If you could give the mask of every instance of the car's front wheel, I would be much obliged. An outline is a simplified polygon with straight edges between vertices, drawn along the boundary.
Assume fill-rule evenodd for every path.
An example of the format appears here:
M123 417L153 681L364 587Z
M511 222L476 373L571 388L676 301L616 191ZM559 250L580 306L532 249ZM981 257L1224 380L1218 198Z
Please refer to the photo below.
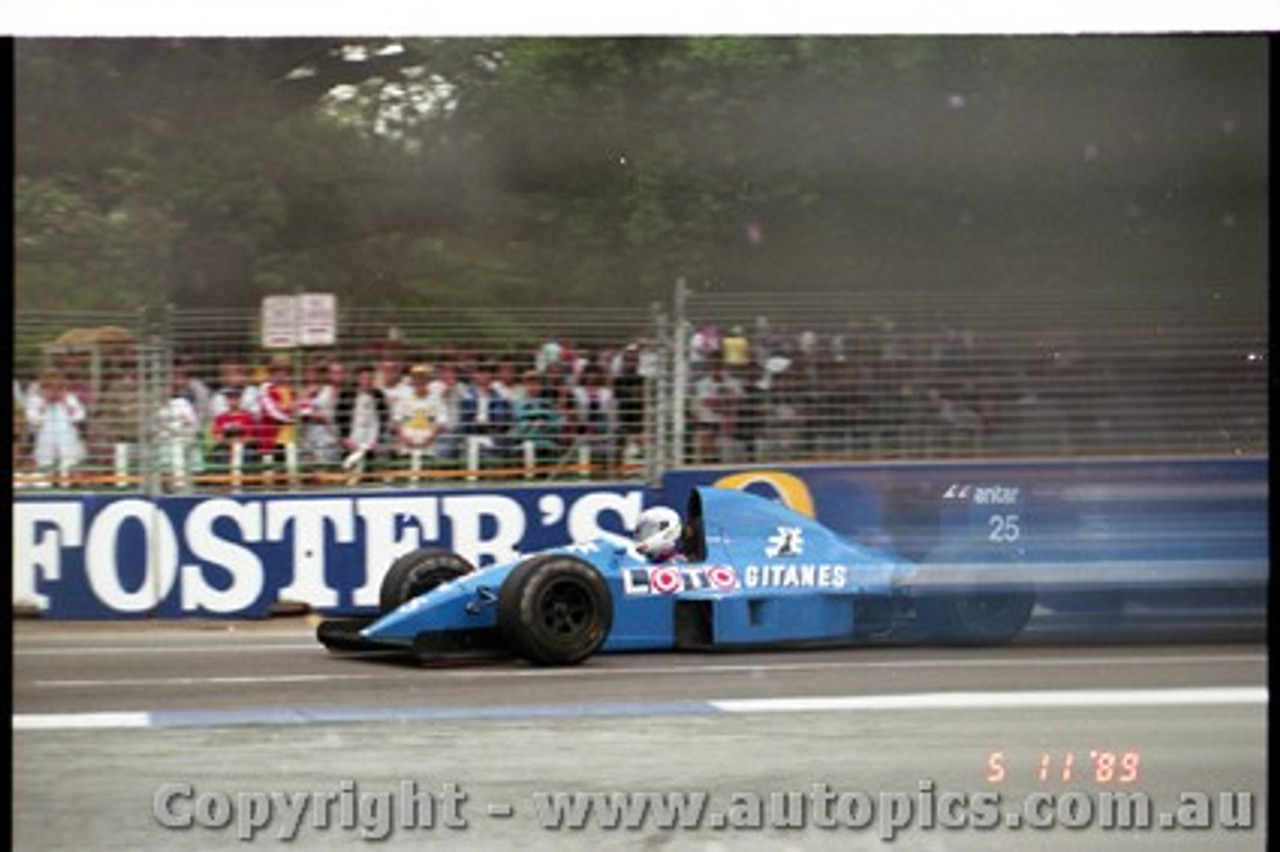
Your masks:
M397 609L405 603L445 583L473 572L475 568L469 561L453 552L436 548L427 548L408 553L398 558L384 576L380 589L380 612L385 614Z
M578 663L595 653L604 643L612 626L613 612L612 601L607 585L599 572L587 562L573 557L553 555L533 558L516 567L501 588L498 601L498 625L508 647L518 655L538 664L549 665L569 665Z

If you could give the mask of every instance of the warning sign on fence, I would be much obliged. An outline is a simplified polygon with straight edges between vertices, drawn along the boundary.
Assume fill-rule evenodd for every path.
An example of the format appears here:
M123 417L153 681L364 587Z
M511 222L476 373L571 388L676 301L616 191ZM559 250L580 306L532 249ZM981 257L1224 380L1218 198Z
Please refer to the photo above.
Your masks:
M264 348L272 349L314 346L333 346L336 341L336 323L337 317L336 296L331 293L303 293L294 295L266 296L262 303L262 344Z

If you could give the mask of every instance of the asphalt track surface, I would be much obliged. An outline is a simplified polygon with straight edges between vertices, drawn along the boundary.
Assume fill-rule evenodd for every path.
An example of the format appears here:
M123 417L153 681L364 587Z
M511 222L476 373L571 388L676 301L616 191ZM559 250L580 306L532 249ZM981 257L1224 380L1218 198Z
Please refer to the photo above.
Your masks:
M315 642L310 618L248 623L16 623L13 638L13 846L20 849L206 849L288 845L292 848L595 849L960 849L1027 848L1257 849L1266 847L1268 663L1264 615L1149 619L1138 626L1043 624L1018 643L998 648L880 647L784 652L607 656L570 669L542 669L511 660L438 668L392 660L331 656ZM678 827L659 825L652 812L638 828L548 828L544 793L706 795L706 814ZM1102 826L1099 794L1139 794L1151 804L1153 828ZM998 821L954 825L958 813L938 805L986 792L999 793Z

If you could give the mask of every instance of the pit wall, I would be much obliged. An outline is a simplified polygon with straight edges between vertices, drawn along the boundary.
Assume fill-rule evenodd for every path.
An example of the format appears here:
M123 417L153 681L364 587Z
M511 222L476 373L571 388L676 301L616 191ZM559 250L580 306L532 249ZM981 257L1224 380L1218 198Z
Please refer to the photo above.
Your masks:
M1269 573L1268 462L1265 457L982 463L846 465L684 470L666 475L658 489L624 484L381 492L140 498L108 495L15 497L13 522L13 607L57 619L264 617L283 602L331 613L366 613L375 609L381 576L399 554L421 547L451 548L481 566L603 532L625 533L644 506L660 501L682 508L693 485L741 487L782 501L851 537L925 561L945 553L1014 552L1030 571L1054 582L1076 578L1203 582L1266 588Z

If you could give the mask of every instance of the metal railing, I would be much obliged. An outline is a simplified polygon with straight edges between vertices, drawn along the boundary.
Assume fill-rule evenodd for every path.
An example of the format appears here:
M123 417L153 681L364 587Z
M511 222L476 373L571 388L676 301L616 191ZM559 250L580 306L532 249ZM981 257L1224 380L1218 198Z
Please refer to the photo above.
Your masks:
M543 309L474 313L422 309L398 311L344 310L332 345L278 351L262 347L260 318L254 311L159 311L133 316L18 312L14 329L25 337L14 359L14 486L20 489L78 488L162 492L398 486L442 482L653 476L658 456L652 450L660 372L666 371L665 343L651 336L665 325L657 310L613 311ZM354 437L361 381L378 391L373 432Z
M839 295L749 296L691 291L679 285L669 314L659 306L631 311L557 308L472 311L341 309L332 346L265 350L257 311L143 311L135 314L19 313L15 316L14 487L20 489L69 489L164 493L405 486L608 478L651 479L679 465L916 459L1169 454L1254 454L1267 452L1267 336L1263 308L1245 316L1219 317L1196 309L1115 312L1090 323L1050 306L1021 306L994 323L984 306Z
M1087 294L1036 303L1002 297L998 310L971 294L912 301L886 293L761 297L711 292L687 294L681 316L688 333L690 379L685 403L694 435L685 457L698 462L964 458L1184 454L1254 454L1267 452L1268 346L1265 305L1216 311L1214 293L1153 301L1145 308L1100 295L1089 310ZM720 413L698 403L700 392L714 401Z

